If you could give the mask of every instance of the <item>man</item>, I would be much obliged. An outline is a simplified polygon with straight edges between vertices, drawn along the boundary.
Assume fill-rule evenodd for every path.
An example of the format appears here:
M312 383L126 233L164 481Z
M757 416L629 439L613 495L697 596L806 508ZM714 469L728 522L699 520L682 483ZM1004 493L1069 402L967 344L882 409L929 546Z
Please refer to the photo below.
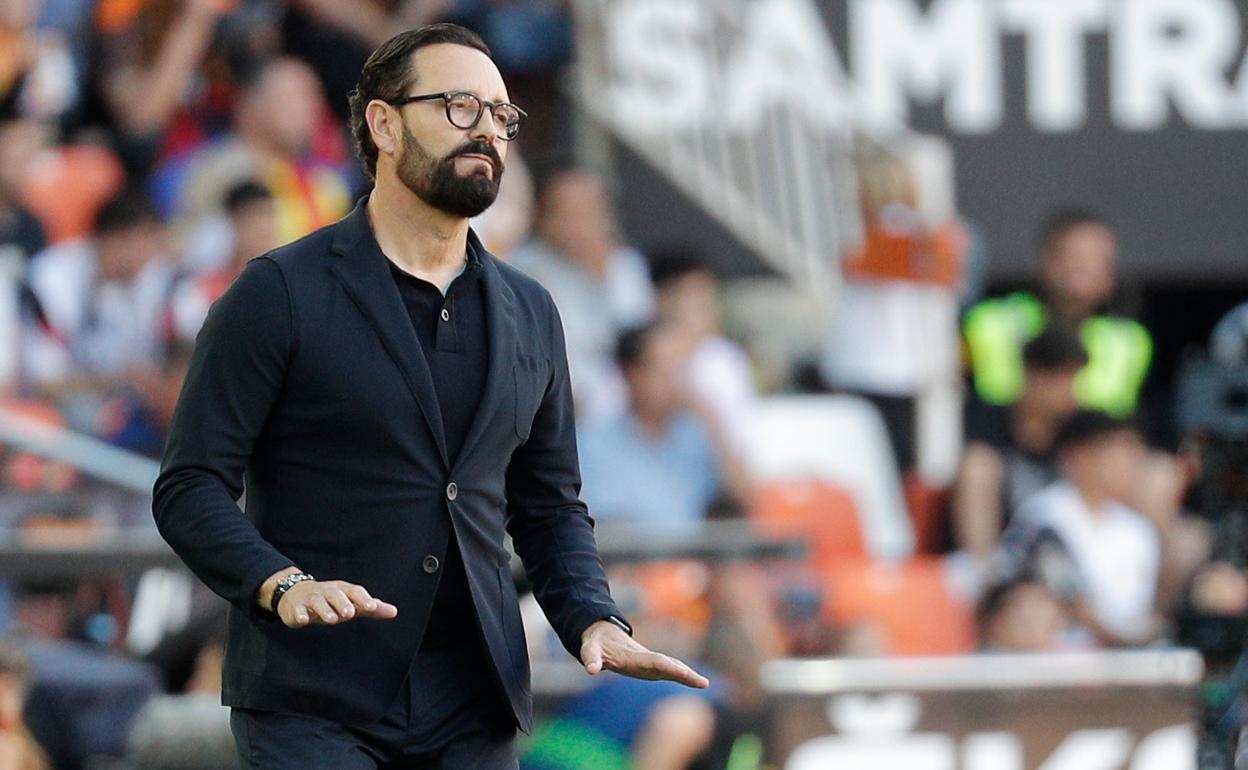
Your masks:
M1024 653L1060 652L1068 647L1067 637L1070 623L1066 610L1050 588L1042 581L1026 574L992 586L984 594L978 603L976 615L981 650L987 652Z
M142 393L151 373L161 365L165 350L165 310L174 280L174 267L167 251L165 227L145 193L135 188L120 192L99 210L92 239L64 241L35 256L30 265L29 282L39 307L35 328L30 329L27 377L48 396L89 401L128 388Z
M965 421L966 445L953 490L952 506L955 535L959 549L981 559L988 559L998 545L1001 532L1026 499L1059 478L1054 445L1059 428L1078 408L1073 387L1078 373L1087 363L1087 355L1077 336L1053 326L1025 345L1023 353L1025 372L1023 388L1016 402L1008 407L987 404L974 398L969 402Z
M647 533L689 534L705 519L709 507L724 493L743 507L749 499L748 474L706 408L687 395L681 378L688 355L688 340L669 325L652 324L622 333L617 346L616 360L628 387L629 409L621 415L586 422L581 434L586 499L601 518L625 522Z
M532 728L527 651L503 539L505 524L545 613L566 647L593 675L604 669L705 687L706 680L683 664L633 642L609 593L579 485L566 357L558 313L541 286L487 254L468 225L496 196L508 145L522 121L481 38L455 25L434 25L398 35L370 56L353 99L353 131L374 189L345 220L252 261L211 311L200 334L154 494L154 514L162 534L200 577L232 604L222 690L245 768L515 768L515 730ZM235 507L246 471L246 517Z
M1160 538L1153 523L1129 507L1141 483L1147 448L1136 429L1101 412L1081 411L1068 418L1057 435L1056 446L1063 478L1028 499L1003 536L1000 571L1007 575L1035 574L1070 607L1073 619L1091 634L1093 640L1108 646L1143 644L1153 640L1160 634L1159 616L1155 610L1162 555Z
M1129 417L1135 410L1152 358L1153 342L1150 334L1138 321L1106 311L1118 289L1116 235L1107 222L1091 212L1074 209L1056 212L1045 225L1041 237L1040 294L1023 291L981 302L968 312L963 324L976 395L990 404L1007 405L1018 397L1023 381L1022 346L1054 323L1080 335L1090 358L1076 381L1076 395L1081 407L1103 411L1119 418Z
M655 289L657 317L687 338L690 350L683 375L684 383L692 394L708 407L729 441L732 451L743 455L753 438L753 422L757 408L757 397L750 358L741 346L725 337L721 327L718 294L720 281L706 263L698 257L679 252L655 256L650 272Z
M296 59L278 58L261 63L245 78L235 116L234 131L225 138L187 157L176 158L159 171L155 184L161 204L195 225L219 211L226 192L238 183L257 178L274 195L280 243L287 243L337 219L350 209L350 180L347 170L318 150L318 135L323 132L324 101L317 78L308 64Z
M172 294L169 310L169 326L172 337L179 341L193 341L204 321L210 306L222 295L251 258L270 250L281 243L278 233L276 206L271 192L257 181L249 180L232 187L226 194L223 203L228 218L233 244L232 255L224 268L187 275L181 279Z
M567 349L578 420L619 414L626 405L623 386L611 360L614 342L621 332L650 321L654 311L654 294L643 255L620 242L611 202L600 177L588 170L571 166L538 169L537 208L535 214L535 237L512 255L510 262L549 289L567 322Z

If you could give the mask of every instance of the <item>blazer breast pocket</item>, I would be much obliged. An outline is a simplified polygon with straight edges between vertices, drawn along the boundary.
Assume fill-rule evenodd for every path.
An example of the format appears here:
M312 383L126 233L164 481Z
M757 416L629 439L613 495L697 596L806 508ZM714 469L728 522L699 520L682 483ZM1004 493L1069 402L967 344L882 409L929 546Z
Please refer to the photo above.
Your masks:
M545 393L550 373L549 363L545 358L523 355L519 355L513 369L515 384L515 431L521 442L527 441L531 433L532 425Z

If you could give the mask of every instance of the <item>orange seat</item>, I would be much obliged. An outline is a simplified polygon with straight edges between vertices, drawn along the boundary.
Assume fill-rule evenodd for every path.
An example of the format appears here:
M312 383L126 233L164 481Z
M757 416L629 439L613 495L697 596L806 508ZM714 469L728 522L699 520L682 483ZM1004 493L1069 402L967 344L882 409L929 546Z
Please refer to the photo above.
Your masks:
M946 537L949 500L950 493L948 489L936 486L924 480L918 472L912 471L905 475L903 482L903 490L916 537L916 548L919 553L935 554L942 550L943 541Z
M885 564L864 559L840 561L832 570L824 610L827 620L838 627L866 624L881 631L886 641L887 653L895 655L939 655L967 653L974 648L975 638L972 607L952 593L945 576L940 558L922 556L899 564Z
M50 244L90 234L94 230L95 218L100 208L121 189L125 181L124 167L114 152L103 147L86 145L60 147L41 154L30 167L23 191L24 205L43 223Z
M848 558L856 559L867 554L857 507L852 497L846 490L820 479L796 479L768 484L760 490L750 516L764 534L777 537L802 537L810 546L809 564L824 576L836 564Z

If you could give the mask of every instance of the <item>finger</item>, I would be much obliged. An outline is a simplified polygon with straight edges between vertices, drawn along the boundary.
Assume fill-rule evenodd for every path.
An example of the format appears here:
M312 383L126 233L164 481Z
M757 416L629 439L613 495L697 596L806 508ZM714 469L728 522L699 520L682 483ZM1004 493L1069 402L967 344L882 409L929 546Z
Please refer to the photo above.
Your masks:
M353 584L349 584L343 583L343 590L356 607L364 613L370 612L376 609L377 603L367 590L361 586Z
M600 673L603 667L602 647L596 642L591 642L582 649L582 660L586 670L591 676Z
M376 609L364 613L369 617L377 619L392 619L398 616L398 608L394 605L380 600L376 600Z
M382 619L390 619L396 617L398 613L396 606L372 597L364 587L352 584L347 584L343 589L351 599L361 616Z
M654 663L654 671L663 679L679 683L691 687L701 689L709 686L709 680L681 661L666 655L659 655L659 660Z
M304 603L294 602L287 596L286 602L291 602L292 608L287 614L289 621L285 618L282 618L288 627L299 627L306 626L310 621L309 614Z
M638 654L631 655L611 667L614 671L636 678L647 680L662 680L673 681L687 686L701 689L709 685L709 681L681 661L666 655L650 651Z
M337 588L330 588L323 593L324 597L334 611L342 620L348 620L355 616L355 606L345 592Z
M315 622L318 619L323 622L330 624L335 624L338 620L338 616L323 596L318 593L308 598L307 604Z

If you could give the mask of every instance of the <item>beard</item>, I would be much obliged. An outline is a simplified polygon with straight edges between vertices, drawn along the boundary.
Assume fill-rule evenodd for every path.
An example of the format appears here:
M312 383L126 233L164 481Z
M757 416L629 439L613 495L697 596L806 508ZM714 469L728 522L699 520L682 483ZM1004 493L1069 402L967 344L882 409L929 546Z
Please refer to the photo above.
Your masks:
M427 152L404 125L403 130L403 151L396 168L398 178L422 201L434 208L457 217L472 218L482 213L496 200L505 165L492 146L479 142L469 142L440 160ZM476 170L462 176L457 173L454 163L455 158L466 154L479 154L489 158L493 168L492 177Z

